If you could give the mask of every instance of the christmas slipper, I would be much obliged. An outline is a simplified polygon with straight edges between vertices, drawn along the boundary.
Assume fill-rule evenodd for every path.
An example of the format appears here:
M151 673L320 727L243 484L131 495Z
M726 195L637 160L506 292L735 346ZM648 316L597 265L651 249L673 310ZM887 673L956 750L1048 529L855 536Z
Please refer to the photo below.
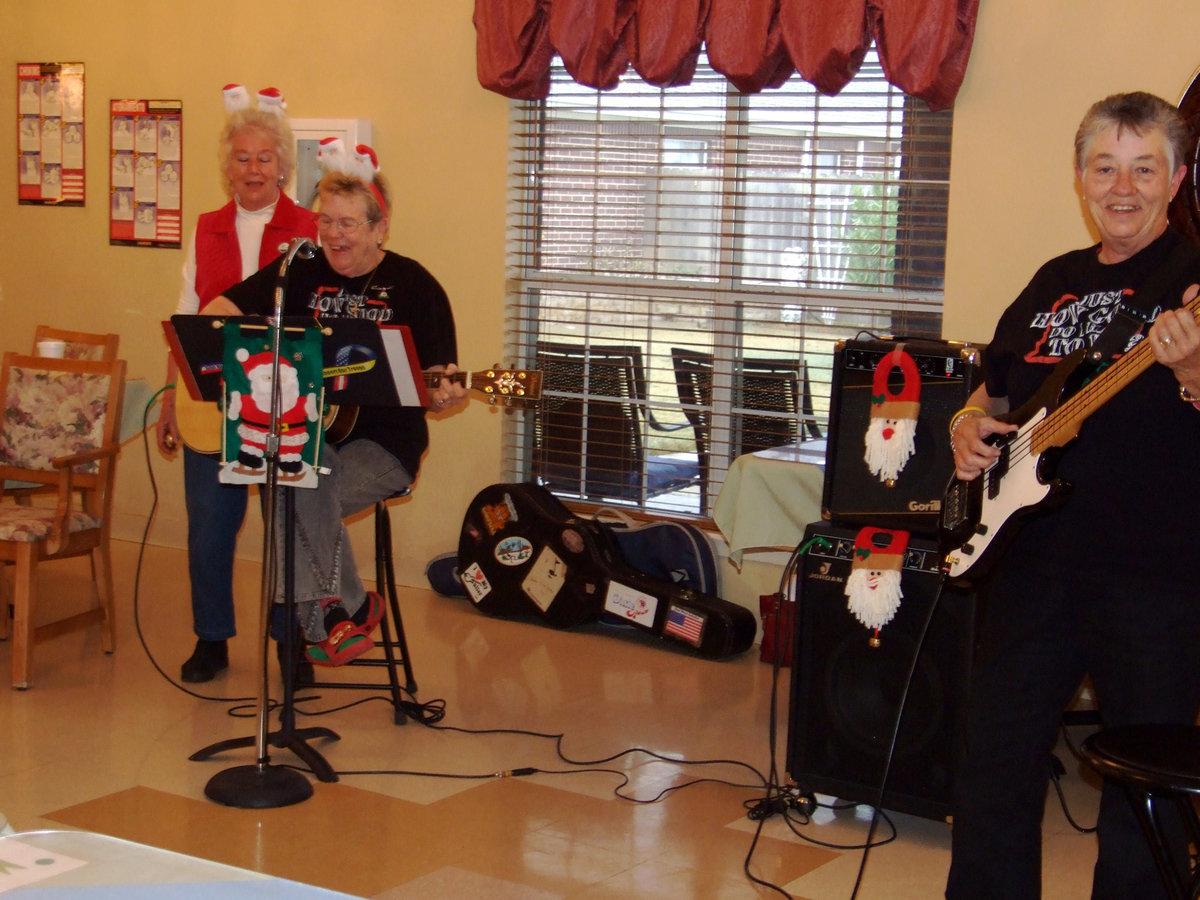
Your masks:
M306 657L313 665L327 667L342 666L372 649L375 645L363 628L347 620L334 625L326 639L307 648Z
M368 591L362 604L352 617L352 621L361 626L367 634L371 634L377 628L385 613L385 605L383 597L377 592Z

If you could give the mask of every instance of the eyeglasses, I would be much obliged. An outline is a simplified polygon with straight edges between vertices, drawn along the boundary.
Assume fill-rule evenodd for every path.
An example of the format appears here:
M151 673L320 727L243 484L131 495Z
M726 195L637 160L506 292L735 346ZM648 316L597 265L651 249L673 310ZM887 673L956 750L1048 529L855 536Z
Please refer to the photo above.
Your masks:
M355 220L347 217L336 220L324 215L317 215L316 222L320 230L326 231L330 231L335 229L343 233L352 233L364 225L373 224L375 220L369 218L362 220Z

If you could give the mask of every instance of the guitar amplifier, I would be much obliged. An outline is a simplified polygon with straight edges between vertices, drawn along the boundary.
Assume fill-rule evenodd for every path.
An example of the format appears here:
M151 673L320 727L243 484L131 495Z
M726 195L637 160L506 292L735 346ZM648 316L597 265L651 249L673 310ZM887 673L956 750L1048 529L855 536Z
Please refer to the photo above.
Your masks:
M891 756L883 808L934 819L950 816L955 769L965 748L965 715L972 677L976 628L975 594L949 587L938 596L940 559L936 542L926 538L910 537L899 570L902 595L895 617L880 629L875 639L848 609L845 591L852 569L858 531L817 522L808 525L803 539L823 538L827 545L812 544L802 563L798 579L786 769L803 791L830 794L844 801L875 803ZM891 739L902 699L904 708L893 752ZM906 694L904 688L915 658L916 666Z
M928 339L906 340L855 340L839 342L835 350L832 383L830 423L822 499L822 519L836 525L872 525L927 536L937 535L942 499L954 471L947 430L952 415L962 407L981 380L981 346Z

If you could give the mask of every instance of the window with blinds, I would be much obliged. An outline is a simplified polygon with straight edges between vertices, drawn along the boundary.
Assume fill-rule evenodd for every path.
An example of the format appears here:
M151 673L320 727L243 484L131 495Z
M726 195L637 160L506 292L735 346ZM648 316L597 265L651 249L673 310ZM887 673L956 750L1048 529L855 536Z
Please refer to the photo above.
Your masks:
M563 498L669 514L708 516L732 458L764 448L789 446L823 460L835 343L865 335L940 336L951 120L888 85L872 52L854 81L836 97L823 96L798 78L758 95L742 95L702 63L691 85L662 91L631 78L609 93L581 87L557 63L547 100L513 103L509 169L507 350L524 366L542 371L543 399L528 415L510 419L505 460L510 478L540 481Z

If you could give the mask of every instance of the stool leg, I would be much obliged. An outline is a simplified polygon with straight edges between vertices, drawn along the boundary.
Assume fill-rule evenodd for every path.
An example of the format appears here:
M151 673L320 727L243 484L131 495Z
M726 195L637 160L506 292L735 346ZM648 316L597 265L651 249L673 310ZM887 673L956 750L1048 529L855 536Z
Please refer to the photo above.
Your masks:
M1126 783L1124 787L1131 803L1134 807L1163 882L1168 894L1172 900L1185 900L1190 896L1185 891L1181 874L1172 863L1156 804L1157 797L1151 791L1134 787Z
M376 506L376 585L386 598L392 627L395 633L393 638L389 628L383 634L386 654L389 662L389 674L394 686L394 694L400 696L395 671L395 650L399 651L399 661L403 667L405 675L405 687L410 694L415 693L417 689L395 584L394 565L389 513L386 504L381 501ZM402 715L401 707L397 701L397 712ZM387 623L387 615L381 625Z

